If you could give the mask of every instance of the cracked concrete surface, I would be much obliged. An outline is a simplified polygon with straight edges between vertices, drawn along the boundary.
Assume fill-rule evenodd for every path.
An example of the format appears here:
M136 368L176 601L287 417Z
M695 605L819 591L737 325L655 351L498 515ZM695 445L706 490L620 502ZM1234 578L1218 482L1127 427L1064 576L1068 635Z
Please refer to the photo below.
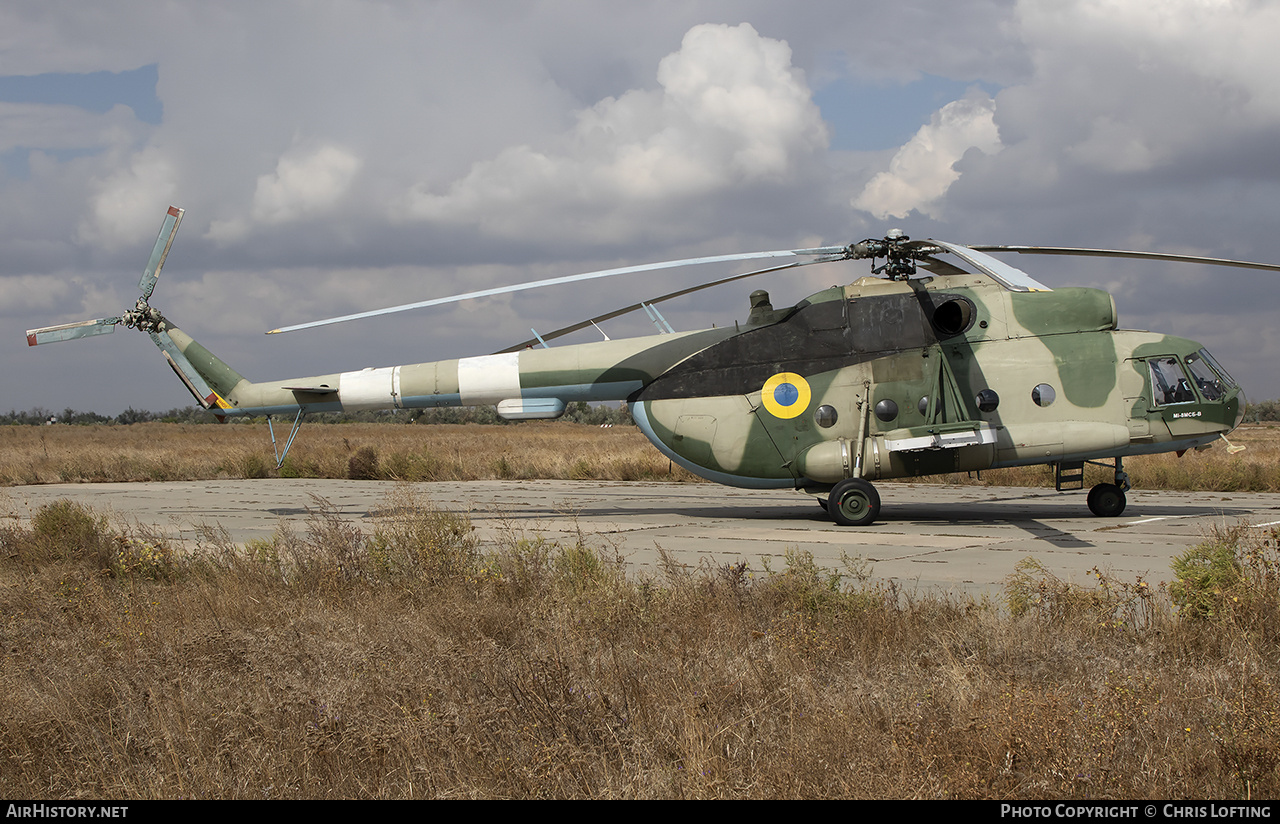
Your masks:
M468 513L484 539L496 539L505 529L572 541L580 530L598 544L615 547L638 572L657 571L658 546L685 565L748 563L753 570L782 569L787 549L809 551L821 565L839 569L844 555L870 561L874 579L894 579L908 591L995 593L1020 559L1030 555L1063 579L1084 583L1093 566L1128 580L1140 575L1153 584L1170 578L1169 561L1216 526L1244 522L1269 526L1280 524L1280 494L1130 491L1128 508L1120 518L1100 519L1089 514L1083 492L1059 493L1049 489L950 486L904 483L877 484L884 504L880 519L868 528L838 528L810 497L791 491L757 491L702 484L577 481L480 481L407 485L438 506ZM237 543L270 536L282 520L303 531L311 508L320 502L343 517L366 525L397 483L309 479L253 480L31 486L0 489L0 511L12 518L27 517L43 504L68 497L125 521L155 525L177 540L197 541L200 525L221 525Z

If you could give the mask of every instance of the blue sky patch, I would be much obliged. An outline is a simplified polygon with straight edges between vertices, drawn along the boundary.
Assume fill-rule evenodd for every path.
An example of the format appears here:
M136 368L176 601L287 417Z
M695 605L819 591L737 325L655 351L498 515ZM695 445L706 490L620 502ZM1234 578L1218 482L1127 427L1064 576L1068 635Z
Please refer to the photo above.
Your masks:
M26 103L57 104L74 106L97 113L105 113L118 103L130 106L140 121L157 126L162 121L163 107L156 93L158 78L158 64L151 64L134 70L121 72L65 73L50 73L26 76L0 76L0 101Z
M884 83L862 83L851 77L842 77L815 91L813 98L832 131L831 149L857 151L876 151L899 147L907 142L921 127L929 122L933 113L947 104L963 97L969 89L976 86L993 98L1001 87L989 83L961 81L924 74L920 79L902 86Z

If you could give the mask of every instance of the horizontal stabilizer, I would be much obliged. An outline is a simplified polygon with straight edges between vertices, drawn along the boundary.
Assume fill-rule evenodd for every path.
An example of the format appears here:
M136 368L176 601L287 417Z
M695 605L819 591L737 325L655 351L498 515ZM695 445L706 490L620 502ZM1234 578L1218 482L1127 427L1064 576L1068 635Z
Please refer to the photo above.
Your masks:
M337 387L323 386L287 386L282 388L288 391L316 394L334 394L338 392Z
M30 330L26 332L27 341L29 346L113 333L116 325L123 320L119 317L97 319Z

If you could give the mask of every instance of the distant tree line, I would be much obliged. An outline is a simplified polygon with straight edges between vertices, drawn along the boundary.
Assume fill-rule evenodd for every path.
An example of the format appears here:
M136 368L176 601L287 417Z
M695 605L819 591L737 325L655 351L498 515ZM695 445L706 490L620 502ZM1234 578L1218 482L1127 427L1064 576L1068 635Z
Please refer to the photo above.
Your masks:
M0 425L125 425L154 421L171 423L204 424L217 422L213 415L195 406L152 412L130 408L112 418L89 411L80 411L68 408L59 413L39 407L23 412L11 411L6 415L0 415ZM318 414L307 419L314 423L465 424L505 424L512 423L499 417L494 406L454 407L428 409L376 410ZM587 425L630 425L632 421L625 404L618 407L575 402L570 404L560 420ZM232 418L231 423L250 422L256 419Z
M56 424L83 425L125 425L144 422L157 421L180 423L215 423L215 419L199 408L193 407L176 408L163 412L153 412L129 408L115 417L104 416L92 411L81 411L68 408L59 413L39 407L23 412L11 411L6 415L0 415L0 425L37 425Z
M1244 421L1253 423L1262 422L1271 422L1280 421L1280 400L1269 400L1246 404L1246 410Z

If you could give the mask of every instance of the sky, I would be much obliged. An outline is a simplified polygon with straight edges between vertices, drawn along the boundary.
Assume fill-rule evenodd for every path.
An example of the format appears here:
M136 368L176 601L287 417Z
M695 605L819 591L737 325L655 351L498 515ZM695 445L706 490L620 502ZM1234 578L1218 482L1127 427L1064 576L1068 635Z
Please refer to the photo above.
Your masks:
M632 302L746 268L748 264L668 271L500 296L280 335L262 334L279 326L536 279L686 257L845 244L901 228L910 236L973 244L1057 245L1150 250L1280 263L1280 6L1254 0L792 0L460 2L77 2L10 0L0 6L0 343L0 410L166 410L192 401L147 337L131 331L29 349L25 329L122 313L138 298L137 282L169 204L187 210L151 305L251 380L271 380L482 354ZM1051 286L1092 285L1114 293L1121 323L1203 342L1256 400L1280 398L1280 275L1154 262L1016 257L1008 260ZM751 289L767 288L778 307L867 274L865 261L818 266L708 290L660 308L680 331L745 319ZM655 331L641 312L604 325L611 338ZM590 329L564 341L597 339Z

